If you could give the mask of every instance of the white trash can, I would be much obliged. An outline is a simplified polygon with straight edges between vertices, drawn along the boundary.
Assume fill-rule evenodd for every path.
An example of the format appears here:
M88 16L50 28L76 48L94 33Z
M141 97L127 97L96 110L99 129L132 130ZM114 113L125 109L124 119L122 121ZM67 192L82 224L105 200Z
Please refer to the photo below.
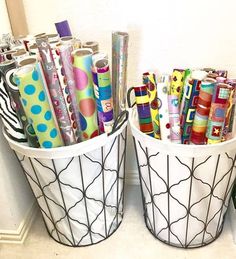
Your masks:
M213 145L186 145L170 143L155 139L142 133L139 129L136 107L133 107L130 111L130 116L129 120L132 132L136 154L140 180L145 222L147 227L154 237L172 246L187 248L200 247L208 244L214 241L220 234L223 228L224 218L229 202L236 174L235 168L236 138L228 141Z
M15 152L39 205L46 227L50 236L56 241L62 244L75 247L85 246L95 244L104 240L114 233L121 223L123 216L124 186L125 176L125 163L128 111L123 112L115 123L113 131L110 135L104 134L84 142L69 146L50 149L39 149L24 146L12 140L5 133L4 135L13 151Z

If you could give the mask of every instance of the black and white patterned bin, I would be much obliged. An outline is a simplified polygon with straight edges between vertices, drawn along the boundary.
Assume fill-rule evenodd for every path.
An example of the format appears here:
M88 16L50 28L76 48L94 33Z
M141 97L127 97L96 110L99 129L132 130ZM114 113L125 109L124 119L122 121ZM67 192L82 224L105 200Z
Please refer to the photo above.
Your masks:
M236 138L219 144L211 145L186 145L176 144L155 139L144 134L139 130L136 107L131 110L130 117L130 122L136 153L142 196L145 222L147 227L154 237L162 241L167 244L178 247L187 248L201 247L210 243L216 239L220 234L223 228L225 214L228 206L236 174L235 166L236 148Z
M27 147L13 141L5 134L9 144L16 154L39 205L45 224L49 234L53 239L62 244L75 247L84 246L95 244L109 237L119 226L123 217L124 186L125 176L125 161L128 113L124 112L123 120L116 124L111 135L103 134L90 140L70 146L51 149L39 149Z

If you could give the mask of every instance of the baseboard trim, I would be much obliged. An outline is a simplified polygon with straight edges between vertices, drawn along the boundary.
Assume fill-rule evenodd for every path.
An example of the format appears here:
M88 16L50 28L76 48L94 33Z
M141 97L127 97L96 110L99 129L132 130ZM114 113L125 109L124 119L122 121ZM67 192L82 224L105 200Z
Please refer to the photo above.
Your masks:
M9 243L22 244L27 236L27 235L34 220L36 216L38 211L38 207L36 202L34 202L32 206L29 210L25 217L20 224L17 230L8 230L10 231L0 229L0 243Z
M127 170L126 173L126 183L129 185L138 185L140 184L137 170Z

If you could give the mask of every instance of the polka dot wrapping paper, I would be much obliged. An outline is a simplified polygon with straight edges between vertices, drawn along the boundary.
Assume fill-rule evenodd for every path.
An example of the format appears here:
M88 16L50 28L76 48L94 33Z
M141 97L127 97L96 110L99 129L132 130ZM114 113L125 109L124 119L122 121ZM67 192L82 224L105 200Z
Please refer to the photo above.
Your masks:
M16 84L18 85L22 100L23 105L26 115L28 119L31 123L34 129L39 141L40 146L44 148L52 148L57 147L65 145L64 144L58 131L55 124L47 97L45 91L44 86L36 66L34 65L26 65L26 66L19 68L14 74Z
M73 66L74 76L76 84L76 95L78 104L78 108L80 112L80 129L82 133L81 135L82 141L98 136L99 132L98 130L97 113L96 101L95 100L93 83L92 74L92 51L89 49L79 49L72 52Z

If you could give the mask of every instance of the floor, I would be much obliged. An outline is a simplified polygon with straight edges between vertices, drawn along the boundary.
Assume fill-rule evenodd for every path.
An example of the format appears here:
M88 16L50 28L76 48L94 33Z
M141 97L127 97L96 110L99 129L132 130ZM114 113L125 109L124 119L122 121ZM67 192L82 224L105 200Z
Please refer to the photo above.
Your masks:
M233 242L231 231L227 220L223 231L220 237L210 245L200 248L187 250L168 246L155 239L146 228L143 220L140 199L141 198L138 186L128 186L126 193L126 197L125 216L123 222L118 230L109 238L103 242L93 246L80 248L72 248L61 245L56 242L49 237L44 226L41 216L39 213L32 227L28 236L23 245L12 245L8 244L0 245L0 259L51 259L55 258L60 259L64 258L75 259L95 259L99 258L106 259L110 258L115 259L142 259L146 258L151 259L168 259L172 258L179 259L212 259L236 259L236 246Z

